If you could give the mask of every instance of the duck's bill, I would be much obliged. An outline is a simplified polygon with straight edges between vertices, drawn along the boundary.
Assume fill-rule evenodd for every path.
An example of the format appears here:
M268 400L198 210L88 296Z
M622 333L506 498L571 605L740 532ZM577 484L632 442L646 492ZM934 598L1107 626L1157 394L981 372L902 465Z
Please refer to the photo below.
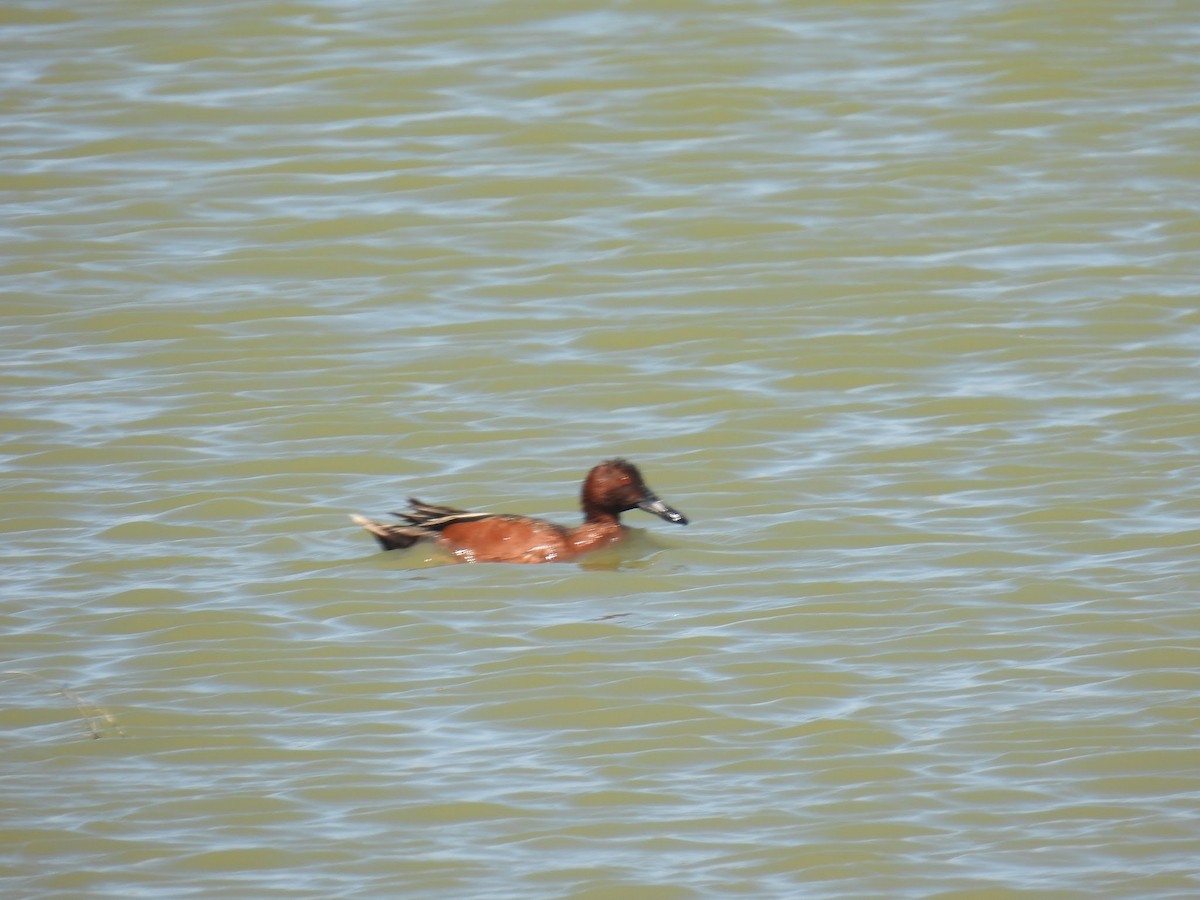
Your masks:
M655 515L669 522L684 525L688 524L688 519L681 513L666 504L655 496L651 495L638 504L638 508Z

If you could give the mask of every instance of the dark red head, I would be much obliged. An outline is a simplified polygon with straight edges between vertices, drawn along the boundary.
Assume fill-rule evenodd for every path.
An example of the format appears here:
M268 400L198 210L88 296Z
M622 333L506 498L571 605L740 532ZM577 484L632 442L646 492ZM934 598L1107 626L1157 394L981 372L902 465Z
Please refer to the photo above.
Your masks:
M686 517L660 500L646 485L637 467L623 459L611 459L603 462L593 468L585 480L582 491L582 504L586 519L617 517L622 512L638 508L651 513L669 522L685 525L689 522Z

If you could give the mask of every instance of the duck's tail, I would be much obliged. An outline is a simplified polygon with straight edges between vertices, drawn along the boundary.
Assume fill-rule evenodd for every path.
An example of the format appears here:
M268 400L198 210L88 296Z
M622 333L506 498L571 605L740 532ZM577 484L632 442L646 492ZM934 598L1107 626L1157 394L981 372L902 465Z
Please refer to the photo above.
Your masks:
M351 520L371 533L377 540L384 550L401 549L408 548L419 540L431 538L434 534L422 528L416 526L379 523L358 515L350 515Z

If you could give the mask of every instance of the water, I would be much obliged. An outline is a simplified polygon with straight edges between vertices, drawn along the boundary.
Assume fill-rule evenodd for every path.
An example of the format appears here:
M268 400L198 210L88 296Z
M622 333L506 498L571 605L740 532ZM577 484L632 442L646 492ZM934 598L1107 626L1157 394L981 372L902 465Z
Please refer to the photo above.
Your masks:
M1200 23L1189 3L961 3L536 5L498 3L20 4L1 12L4 370L3 810L0 879L5 896L816 897L1194 897L1200 886L1200 770L1196 767L1198 468L1197 152ZM598 459L630 456L658 493L692 519L686 530L634 513L635 540L578 565L434 567L421 552L381 554L346 513L385 514L413 493L432 501L573 519L579 480Z

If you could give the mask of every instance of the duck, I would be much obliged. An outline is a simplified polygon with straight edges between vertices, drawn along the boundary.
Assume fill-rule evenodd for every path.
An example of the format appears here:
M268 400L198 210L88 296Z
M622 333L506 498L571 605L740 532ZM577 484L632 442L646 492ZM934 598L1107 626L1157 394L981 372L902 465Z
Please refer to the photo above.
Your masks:
M383 550L406 549L420 542L431 542L450 553L456 561L467 563L501 562L530 564L572 560L623 540L629 530L620 521L621 513L639 508L673 524L688 525L688 519L650 490L637 466L622 458L604 460L589 470L581 488L582 523L571 528L544 519L520 515L470 511L425 502L410 496L408 511L391 513L403 523L381 523L356 514L349 517L376 538Z

